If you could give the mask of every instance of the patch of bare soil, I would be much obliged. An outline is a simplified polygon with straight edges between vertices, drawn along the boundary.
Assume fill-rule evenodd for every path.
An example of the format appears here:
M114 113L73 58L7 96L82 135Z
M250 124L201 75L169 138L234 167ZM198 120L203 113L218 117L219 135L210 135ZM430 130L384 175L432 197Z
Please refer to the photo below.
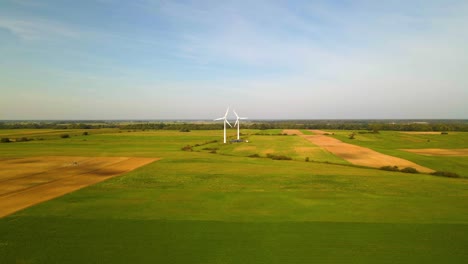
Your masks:
M402 150L413 153L429 156L468 156L468 148L460 149L439 149L429 148L427 149L402 149Z
M284 133L288 135L302 135L303 133L301 131L297 130L289 129L285 129L287 130L283 130L283 134Z
M441 133L442 132L426 131L403 131L399 133L408 134L412 134L419 135L417 134L424 135L433 135L437 134L440 135Z
M330 134L330 133L325 131L319 130L308 130L314 133L315 134L322 135L326 134Z
M33 158L24 158L0 160L0 217L2 217L35 204L52 199L65 194L125 173L155 161L159 159L151 158L107 157L35 157Z
M304 135L298 130L295 132L290 130L289 133L295 133L303 137L312 143L348 161L353 164L363 166L379 168L383 166L398 166L399 168L412 167L421 172L433 172L433 170L419 165L410 161L403 159L380 153L371 149L351 144L345 143L335 138L323 135L328 132L318 130L309 130L316 135Z

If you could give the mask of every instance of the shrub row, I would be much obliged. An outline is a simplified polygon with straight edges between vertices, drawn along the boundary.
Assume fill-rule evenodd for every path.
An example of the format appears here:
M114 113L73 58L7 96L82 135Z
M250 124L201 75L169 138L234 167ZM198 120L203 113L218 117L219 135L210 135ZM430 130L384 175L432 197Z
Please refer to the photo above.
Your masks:
M266 155L268 157L266 158L271 158L273 160L292 160L292 158L284 155L280 155L270 154L270 153Z
M22 138L17 138L13 141L9 138L1 138L0 142L2 143L19 142L23 142L32 141L33 139L25 137L20 137Z
M457 174L452 172L441 171L437 171L430 174L432 175L446 177L455 178L459 178L461 177Z
M384 166L380 168L381 170L392 171L397 171L407 173L420 173L414 168L410 167L406 167L402 169L400 169L396 166Z
M189 145L187 145L183 147L182 146L181 150L186 151L193 151L193 147Z

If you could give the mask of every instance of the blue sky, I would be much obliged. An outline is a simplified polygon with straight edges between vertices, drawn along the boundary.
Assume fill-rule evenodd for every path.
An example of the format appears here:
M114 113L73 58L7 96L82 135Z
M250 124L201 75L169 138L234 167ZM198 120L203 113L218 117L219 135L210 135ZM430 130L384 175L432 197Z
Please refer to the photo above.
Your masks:
M222 115L227 105L236 108L240 115L252 118L308 118L312 119L347 118L468 118L468 2L463 0L379 1L173 1L140 0L130 1L104 0L84 1L52 0L1 0L0 8L0 119L210 119Z

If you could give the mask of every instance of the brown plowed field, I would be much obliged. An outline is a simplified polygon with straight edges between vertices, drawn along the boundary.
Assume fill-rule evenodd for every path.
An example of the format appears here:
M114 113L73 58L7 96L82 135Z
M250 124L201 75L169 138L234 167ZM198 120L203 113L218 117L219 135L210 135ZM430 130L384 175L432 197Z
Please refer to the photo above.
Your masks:
M433 170L419 165L410 161L377 152L371 149L351 144L345 143L335 138L324 135L327 132L319 130L309 130L316 135L305 135L298 130L284 130L284 133L291 134L296 134L301 136L316 145L323 148L337 156L338 156L356 165L379 168L383 166L398 166L399 168L412 167L421 172L433 172Z
M433 149L427 148L429 149L402 149L402 150L422 155L433 156L468 156L468 150L467 148L461 149Z
M157 160L153 158L106 157L105 157L35 157L31 158L22 158L0 159L0 217L2 217L35 204L52 199L65 194L125 173Z

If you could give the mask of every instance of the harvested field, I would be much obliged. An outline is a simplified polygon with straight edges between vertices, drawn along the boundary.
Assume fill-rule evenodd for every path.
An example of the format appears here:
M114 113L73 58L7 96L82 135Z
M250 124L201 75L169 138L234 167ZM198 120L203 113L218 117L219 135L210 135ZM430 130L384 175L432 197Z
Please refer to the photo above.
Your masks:
M342 158L353 164L363 166L379 168L383 166L398 166L399 168L412 167L421 172L433 172L433 170L419 165L410 161L377 152L368 148L346 143L332 137L322 135L328 132L317 130L309 130L316 135L305 135L298 130L285 130L285 133L301 135L303 137L314 144L325 149L333 154Z
M460 149L442 149L428 148L426 149L402 149L402 150L413 153L429 156L468 156L468 148Z
M4 159L0 160L0 166L1 170L0 179L0 217L4 216L38 203L52 199L65 194L125 173L157 160L153 158L106 157L36 157L32 158L24 158Z
M441 133L442 132L428 131L405 131L403 132L399 132L405 134L424 135L440 135Z
M303 133L301 131L292 129L285 129L287 130L283 130L283 134L284 133L288 135L302 135Z

